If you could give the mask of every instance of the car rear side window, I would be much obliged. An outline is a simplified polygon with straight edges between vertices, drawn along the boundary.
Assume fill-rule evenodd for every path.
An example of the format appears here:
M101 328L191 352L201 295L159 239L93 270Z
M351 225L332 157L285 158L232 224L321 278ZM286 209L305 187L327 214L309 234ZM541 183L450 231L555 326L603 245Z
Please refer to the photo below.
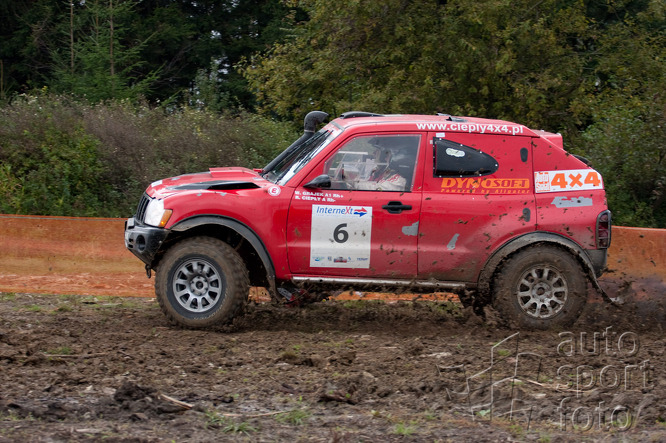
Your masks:
M498 163L495 158L477 149L458 143L452 141L439 138L434 138L434 166L433 177L440 177L480 176L492 174L498 170Z

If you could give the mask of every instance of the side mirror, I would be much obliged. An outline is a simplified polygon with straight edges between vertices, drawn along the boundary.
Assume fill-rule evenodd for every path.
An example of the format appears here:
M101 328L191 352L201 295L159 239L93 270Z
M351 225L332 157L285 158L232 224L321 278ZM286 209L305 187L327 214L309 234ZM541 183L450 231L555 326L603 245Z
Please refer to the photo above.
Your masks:
M331 179L329 175L325 174L318 176L303 186L306 188L313 188L317 189L326 188L331 188Z

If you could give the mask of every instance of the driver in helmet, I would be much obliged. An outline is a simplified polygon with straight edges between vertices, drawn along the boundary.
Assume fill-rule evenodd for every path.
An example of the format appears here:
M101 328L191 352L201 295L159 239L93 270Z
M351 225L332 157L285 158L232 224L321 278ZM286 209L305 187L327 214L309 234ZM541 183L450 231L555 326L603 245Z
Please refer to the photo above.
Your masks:
M361 190L396 191L404 191L407 182L405 178L397 172L396 168L392 168L392 152L389 148L380 148L375 151L375 167L367 179L363 180L355 180L352 184L352 189Z

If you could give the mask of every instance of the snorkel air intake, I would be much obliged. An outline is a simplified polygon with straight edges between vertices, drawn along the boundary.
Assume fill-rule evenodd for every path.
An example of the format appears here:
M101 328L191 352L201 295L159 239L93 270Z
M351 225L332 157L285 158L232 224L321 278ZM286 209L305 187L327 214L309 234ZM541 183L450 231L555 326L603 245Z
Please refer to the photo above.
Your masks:
M318 125L321 123L330 115L322 111L312 111L305 116L304 123L304 134L281 153L267 165L263 169L263 171L269 171L273 168L286 156L295 148L313 136Z
M317 126L323 122L323 121L330 115L322 111L313 111L308 113L304 119L304 132L303 136L309 134L308 138L312 136L316 130Z

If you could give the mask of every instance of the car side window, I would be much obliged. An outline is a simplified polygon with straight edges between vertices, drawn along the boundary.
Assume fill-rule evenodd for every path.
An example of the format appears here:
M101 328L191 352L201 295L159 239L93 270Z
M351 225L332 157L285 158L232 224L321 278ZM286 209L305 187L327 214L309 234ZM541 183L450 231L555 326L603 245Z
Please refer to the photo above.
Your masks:
M411 188L421 135L376 135L374 136L361 136L355 137L343 145L325 164L325 171L331 178L331 189L367 191L386 191L409 192Z
M477 149L458 143L449 140L438 138L434 138L434 166L433 177L440 177L482 176L491 174L497 171L499 165L495 158Z

